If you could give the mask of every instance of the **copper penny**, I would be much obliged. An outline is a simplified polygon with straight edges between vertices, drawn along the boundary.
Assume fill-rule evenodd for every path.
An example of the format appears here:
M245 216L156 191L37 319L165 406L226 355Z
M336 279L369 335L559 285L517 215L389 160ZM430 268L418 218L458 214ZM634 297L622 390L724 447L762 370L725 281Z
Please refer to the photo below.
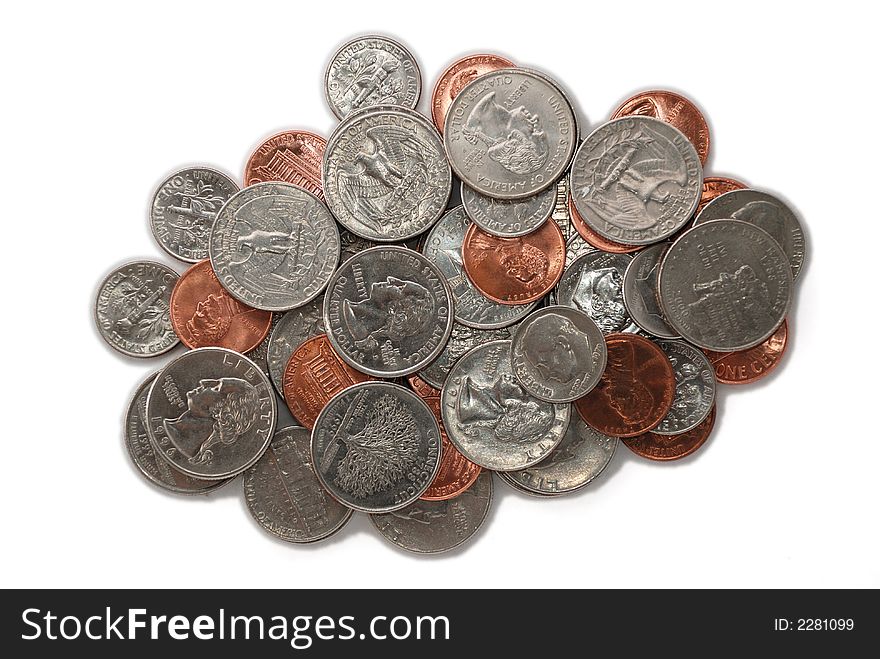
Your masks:
M183 344L192 349L203 347L223 347L242 353L248 352L260 344L268 334L273 316L272 312L255 309L231 297L221 285L212 268L210 261L206 259L191 266L180 278L172 292L170 303L172 326Z
M442 135L446 117L449 107L453 100L468 83L480 76L495 70L515 67L514 63L500 56L491 54L473 54L465 57L453 63L443 72L435 85L432 95L431 108L433 122Z
M322 162L327 142L323 137L307 131L293 130L275 134L264 141L251 155L245 168L244 181L246 187L257 183L273 181L290 183L304 188L324 200L322 182Z
M573 199L569 193L567 203L572 226L573 225L578 233L588 244L597 249L612 253L628 253L637 251L644 246L638 245L627 245L609 240L601 236L592 229L585 221L578 212Z
M683 433L672 435L662 435L649 432L634 438L622 440L624 444L636 454L642 457L658 461L668 461L680 459L693 453L703 445L713 430L716 417L716 407L714 405L707 418L692 430Z
M414 375L408 378L409 384L416 394L423 399L437 419L440 429L442 447L441 452L441 460L438 472L431 484L420 499L430 501L441 501L454 498L469 488L480 475L482 468L466 459L455 447L448 438L441 416L440 390L433 387L418 376Z
M728 192L748 188L746 184L734 179L726 177L705 177L703 183L701 197L695 214L698 215L707 204L717 197Z
M676 93L665 90L650 90L638 94L624 101L613 113L611 119L634 115L654 117L668 123L682 132L696 148L701 164L705 164L708 157L710 142L708 125L703 115L692 101Z
M477 289L490 299L501 304L512 305L526 304L540 299L554 287L562 275L565 264L565 238L556 222L548 221L535 231L518 238L503 238L486 233L475 224L471 225L465 235L462 246L462 258L465 272Z
M337 393L357 383L376 379L353 368L343 361L334 350L326 334L320 334L301 343L293 352L287 364L283 377L283 396L292 414L304 427L312 429L319 414L329 400Z
M766 376L776 368L784 355L787 346L788 332L787 319L769 338L762 343L750 349L731 352L704 351L715 369L717 382L727 384L749 384Z
M607 351L607 364L599 383L590 393L575 402L575 407L587 424L602 433L617 437L632 437L642 434L658 425L668 413L674 398L676 385L673 367L661 348L647 338L629 333L612 333L605 336Z

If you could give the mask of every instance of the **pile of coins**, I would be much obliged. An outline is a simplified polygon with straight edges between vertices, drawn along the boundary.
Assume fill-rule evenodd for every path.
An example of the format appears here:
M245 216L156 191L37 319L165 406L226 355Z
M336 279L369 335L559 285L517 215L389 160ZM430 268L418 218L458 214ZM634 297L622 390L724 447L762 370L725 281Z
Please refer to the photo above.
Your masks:
M325 539L344 526L354 511L368 512L380 534L403 549L427 553L455 548L474 534L488 515L495 471L503 482L524 493L547 498L581 489L598 476L614 456L619 440L640 457L674 461L703 445L715 424L716 385L752 382L774 369L785 350L794 285L805 256L804 235L796 214L778 197L729 178L704 177L710 131L700 111L686 97L667 91L643 92L626 101L581 141L578 119L560 82L496 55L472 55L452 64L434 85L430 120L415 110L421 91L420 68L407 48L384 36L364 36L345 44L333 56L325 75L326 100L340 122L328 139L295 129L268 137L247 161L242 187L221 171L204 167L183 168L165 179L154 193L149 221L158 244L173 257L193 264L181 275L161 263L140 260L114 269L99 287L95 316L103 339L122 353L139 357L161 355L181 341L188 349L139 386L127 411L125 437L132 459L149 481L178 494L206 493L242 474L247 505L260 526L283 540L299 543ZM299 424L278 427L285 405Z

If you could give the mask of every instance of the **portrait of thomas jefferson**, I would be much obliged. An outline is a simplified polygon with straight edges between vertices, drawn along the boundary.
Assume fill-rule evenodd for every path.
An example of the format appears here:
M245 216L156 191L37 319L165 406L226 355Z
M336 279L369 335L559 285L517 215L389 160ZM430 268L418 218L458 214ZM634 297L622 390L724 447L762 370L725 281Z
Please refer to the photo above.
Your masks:
M509 110L496 102L496 93L492 90L482 97L474 106L463 128L463 134L466 140L475 146L479 141L486 145L488 156L510 172L521 175L527 175L540 169L548 159L549 149L546 134L541 130L539 116L529 113L522 105Z
M545 380L555 380L562 383L571 382L577 375L588 372L591 368L590 358L592 350L588 337L583 333L568 319L558 314L547 314L529 325L524 336L523 349L526 358Z
M582 311L591 317L603 333L621 330L626 320L626 311L623 299L623 278L615 268L601 268L594 270L582 270L574 292L572 300L576 308Z
M791 253L791 246L785 220L780 210L775 204L765 201L751 201L730 215L735 219L745 221L766 231L779 245L786 254Z
M433 298L428 290L415 282L401 280L390 276L383 280L371 284L369 298L355 304L346 299L343 303L343 319L349 331L359 347L375 348L379 341L386 338L396 342L415 335L424 330L434 317L435 307Z
M199 464L210 461L213 457L212 447L218 444L227 445L233 444L253 426L258 414L259 396L255 387L246 381L238 378L223 378L216 380L201 380L199 386L187 393L187 410L176 419L166 419L163 424L166 432L173 446L192 463Z
M204 300L198 303L194 314L185 324L187 329L195 341L200 345L211 345L219 343L228 332L234 317L244 311L243 307L229 296L224 293L211 294Z

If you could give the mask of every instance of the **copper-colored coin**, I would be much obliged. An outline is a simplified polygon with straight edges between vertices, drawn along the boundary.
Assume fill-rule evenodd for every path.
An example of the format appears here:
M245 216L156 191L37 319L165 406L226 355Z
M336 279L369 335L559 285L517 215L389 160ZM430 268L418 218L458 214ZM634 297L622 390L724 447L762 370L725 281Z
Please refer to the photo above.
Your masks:
M650 90L638 94L626 100L613 113L611 119L634 115L654 117L668 123L682 132L696 148L701 163L705 164L708 157L710 144L709 127L703 115L692 101L676 93L665 90Z
M612 253L628 253L637 251L643 247L642 245L627 245L609 240L601 236L592 229L580 215L570 194L568 196L568 207L571 223L575 228L578 233L588 244L597 249Z
M319 414L329 400L337 393L357 383L376 379L353 368L343 361L334 350L326 334L320 334L301 343L293 352L287 364L283 377L283 396L292 414L304 427L312 429Z
M671 407L675 395L676 383L673 367L661 348L647 338L629 333L612 333L605 336L607 351L607 364L599 383L590 393L575 402L575 407L587 424L602 433L617 437L632 437L642 434L658 425L666 415Z
M430 486L420 498L429 501L440 501L454 498L469 488L476 480L481 473L482 468L466 459L455 447L448 438L441 416L440 390L433 387L418 376L414 375L407 378L414 392L423 399L433 413L439 423L442 444L441 459L439 470Z
M787 346L788 330L788 324L786 319L775 333L762 343L750 349L731 352L704 351L715 369L717 382L727 384L749 384L764 377L774 370L782 359Z
M565 240L561 230L555 221L548 221L533 232L518 238L503 238L486 233L475 224L471 224L464 237L462 248L462 256L465 272L477 289L490 299L501 304L516 305L529 303L541 298L554 287L562 275L565 264Z
M292 130L276 134L268 138L253 152L246 165L244 177L245 186L271 181L285 182L297 185L313 193L323 201L322 174L322 161L327 142L323 137L306 131Z
M172 326L183 344L192 349L209 346L226 348L242 353L252 350L262 342L269 332L273 316L272 312L255 309L231 297L221 285L212 268L209 260L203 260L191 266L180 278L172 292L170 306Z
M634 438L622 440L624 444L635 453L642 457L658 461L668 461L680 459L693 453L703 445L713 430L716 416L716 406L713 407L706 419L690 431L674 435L662 435L649 432Z
M432 118L435 125L442 135L448 109L454 99L466 85L476 78L489 72L501 69L515 67L514 63L500 56L491 54L473 54L465 57L451 64L441 75L434 87L431 104Z
M728 192L748 188L746 184L734 179L726 177L705 177L703 182L701 198L696 211L696 215L710 202L717 197Z

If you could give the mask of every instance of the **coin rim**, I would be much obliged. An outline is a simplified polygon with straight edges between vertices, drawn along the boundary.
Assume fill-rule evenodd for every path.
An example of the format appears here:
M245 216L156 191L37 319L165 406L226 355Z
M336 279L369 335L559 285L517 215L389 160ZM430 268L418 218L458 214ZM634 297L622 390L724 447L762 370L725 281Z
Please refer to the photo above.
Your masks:
M529 197L524 197L520 199L514 199L500 200L490 197L497 201L518 202L523 202L531 198L543 195L547 195L551 200L548 211L541 222L525 230L502 233L491 229L484 225L469 211L467 202L465 200L465 191L467 190L484 197L489 197L489 196L474 189L467 185L464 181L460 181L460 189L461 205L470 220L481 228L485 232L498 237L505 237L512 238L525 236L541 228L546 221L550 220L556 207L557 190L552 190L553 194L550 194L551 186Z

